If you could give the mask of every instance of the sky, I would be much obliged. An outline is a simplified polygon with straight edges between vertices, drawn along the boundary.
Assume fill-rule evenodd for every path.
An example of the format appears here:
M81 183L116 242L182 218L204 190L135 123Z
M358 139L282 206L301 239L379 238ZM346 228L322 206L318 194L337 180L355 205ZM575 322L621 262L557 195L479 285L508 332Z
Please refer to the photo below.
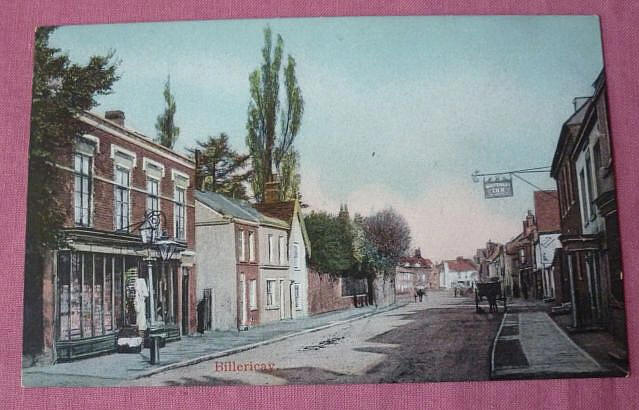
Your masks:
M125 111L127 125L151 137L156 136L155 121L164 108L163 85L169 73L177 107L175 120L181 131L175 150L182 151L208 136L226 132L234 148L244 153L250 73L260 66L263 30L267 24L284 38L284 53L295 57L298 81L304 97L305 111L295 145L301 156L301 194L312 210L338 211L341 203L347 203L350 212L368 215L390 206L402 214L411 227L412 245L421 249L423 255L436 260L472 255L489 240L504 242L519 234L526 211L533 208L533 187L515 179L513 198L484 199L482 183L473 183L472 171L492 172L550 165L563 122L574 112L572 98L592 95L592 84L603 67L599 21L595 16L481 17L432 17L382 17L228 20L72 26L63 26L53 33L50 43L68 53L74 62L87 63L89 56L115 51L121 77L108 96L99 97L96 112L118 109ZM546 173L524 176L540 188L553 189L556 183Z

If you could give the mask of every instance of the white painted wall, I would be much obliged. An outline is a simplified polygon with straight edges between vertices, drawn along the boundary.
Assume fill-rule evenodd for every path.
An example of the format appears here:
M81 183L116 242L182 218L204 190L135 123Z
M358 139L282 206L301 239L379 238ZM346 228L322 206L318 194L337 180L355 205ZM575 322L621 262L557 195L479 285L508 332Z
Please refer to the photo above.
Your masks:
M472 282L479 280L479 274L476 270L460 271L455 271L450 269L448 263L444 261L444 275L440 274L440 286L447 288L453 288L459 281L470 282L468 286L472 286Z
M291 229L288 246L289 250L289 275L292 282L300 284L301 305L301 309L293 311L293 318L308 316L308 274L306 258L306 251L300 223L298 218L294 218L291 225ZM295 267L295 263L293 259L294 252L292 251L296 243L298 245L299 253L299 267ZM297 217L301 217L300 213Z
M197 285L197 301L202 300L204 288L212 288L213 298L212 327L218 330L232 330L237 329L237 284L234 224L226 221L218 214L198 201L196 201L195 206L196 230L195 228L196 241Z
M265 323L280 320L280 308L283 309L285 319L290 318L290 283L291 285L288 255L288 234L287 230L261 225L259 229L260 284L258 298L258 304L260 311L260 323ZM276 285L274 291L274 306L267 306L267 290L266 283L267 279L272 279L276 280ZM269 245L268 241L269 235L272 235L273 241L273 251L272 260L269 260ZM280 260L280 252L279 239L281 236L285 242L284 251L282 260ZM284 300L280 301L280 285L283 285L283 290Z

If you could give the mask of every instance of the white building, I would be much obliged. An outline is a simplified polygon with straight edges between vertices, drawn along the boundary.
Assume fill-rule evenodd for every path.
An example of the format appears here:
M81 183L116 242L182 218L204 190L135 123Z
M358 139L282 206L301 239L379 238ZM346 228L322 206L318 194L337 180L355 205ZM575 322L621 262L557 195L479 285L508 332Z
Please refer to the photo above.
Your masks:
M465 288L472 287L474 283L479 280L479 274L477 266L470 260L459 256L456 260L447 260L443 261L443 269L440 273L440 287L449 289L457 287L463 287Z

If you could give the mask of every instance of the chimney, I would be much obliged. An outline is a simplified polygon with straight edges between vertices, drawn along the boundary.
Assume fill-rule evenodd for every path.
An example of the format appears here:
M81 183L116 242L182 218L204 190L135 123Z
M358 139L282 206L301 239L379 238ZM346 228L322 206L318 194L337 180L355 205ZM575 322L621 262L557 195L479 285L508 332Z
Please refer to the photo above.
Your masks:
M463 262L464 258L462 256L458 256L456 259L458 263Z
M416 248L414 252L414 257L417 258L421 258L421 252L420 248Z
M123 111L119 110L114 110L110 111L106 111L105 114L105 118L123 127L124 127L124 125L125 115Z
M279 183L276 177L274 175L271 180L265 183L264 203L268 204L275 203L279 202Z

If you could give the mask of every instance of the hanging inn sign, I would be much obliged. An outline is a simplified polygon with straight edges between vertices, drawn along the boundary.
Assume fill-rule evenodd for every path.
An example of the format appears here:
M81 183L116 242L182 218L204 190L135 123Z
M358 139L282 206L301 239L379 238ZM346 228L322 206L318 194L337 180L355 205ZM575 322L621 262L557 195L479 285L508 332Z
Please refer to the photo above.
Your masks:
M492 177L484 177L484 191L486 199L497 198L512 197L513 195L512 176L498 176L500 175Z

